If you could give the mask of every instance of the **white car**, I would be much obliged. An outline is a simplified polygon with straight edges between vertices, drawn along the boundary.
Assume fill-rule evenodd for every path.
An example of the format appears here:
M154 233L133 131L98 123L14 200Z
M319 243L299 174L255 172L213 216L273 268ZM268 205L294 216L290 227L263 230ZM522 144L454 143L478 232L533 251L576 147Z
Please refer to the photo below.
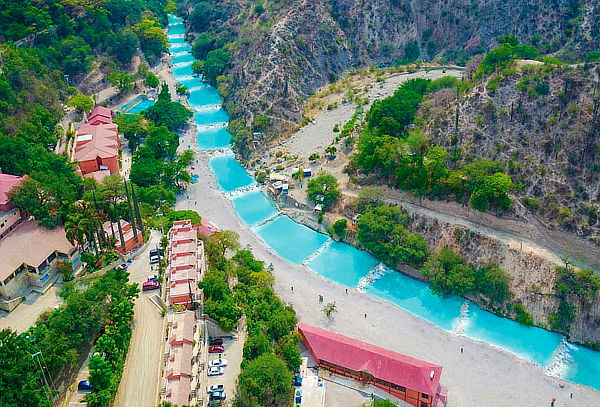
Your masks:
M224 385L222 384L215 384L207 387L207 393L219 392L224 391Z
M226 367L228 363L226 359L214 359L209 362L209 367Z
M224 374L224 370L222 367L218 367L214 366L213 367L209 367L207 374L209 376L216 376Z
M151 256L150 259L150 263L151 265L158 264L160 262L160 258L157 256Z

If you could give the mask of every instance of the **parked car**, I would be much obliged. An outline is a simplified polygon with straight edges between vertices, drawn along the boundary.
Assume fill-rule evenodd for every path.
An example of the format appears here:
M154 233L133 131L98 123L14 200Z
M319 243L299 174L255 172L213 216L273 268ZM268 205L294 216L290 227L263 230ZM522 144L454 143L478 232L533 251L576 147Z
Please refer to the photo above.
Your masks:
M210 338L209 340L209 344L210 346L219 345L223 345L223 339L221 338Z
M210 361L209 363L209 367L226 367L228 363L226 359L224 359L218 358L220 359L215 359Z
M147 281L143 283L142 288L143 291L148 291L158 289L160 288L160 283L157 281L153 281L155 280L151 281Z
M158 255L157 255L152 256L151 254L150 259L150 263L151 265L158 264L160 261L160 259Z
M301 404L302 400L302 392L301 390L297 390L295 393L295 403L297 404Z
M207 393L211 393L219 391L224 391L224 385L222 384L215 384L207 387Z
M223 391L218 391L211 393L209 397L210 400L225 400L226 398L226 393Z
M93 387L90 382L89 380L83 380L78 383L78 391L93 391Z
M222 345L212 345L214 346L209 346L209 350L208 348L209 353L224 353L224 346Z
M298 387L302 386L302 377L297 374L295 374L293 380L293 386Z
M154 273L150 273L147 278L147 281L157 281L158 283L159 277L158 275Z
M127 263L122 263L114 267L114 270L119 271L127 270L128 267Z
M216 376L221 375L224 373L224 369L222 367L212 366L208 368L207 376Z

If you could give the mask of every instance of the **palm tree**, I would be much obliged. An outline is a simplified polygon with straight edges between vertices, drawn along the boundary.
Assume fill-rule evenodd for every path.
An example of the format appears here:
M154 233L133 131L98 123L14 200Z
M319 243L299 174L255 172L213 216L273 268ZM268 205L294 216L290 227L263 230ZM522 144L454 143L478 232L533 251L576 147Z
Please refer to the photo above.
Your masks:
M66 237L69 242L74 245L77 243L82 249L86 242L87 220L81 217L79 217L74 219L66 221L64 226Z
M304 177L304 170L301 168L300 168L293 174L292 175L293 179L297 180L298 181L300 186L302 186L302 181Z

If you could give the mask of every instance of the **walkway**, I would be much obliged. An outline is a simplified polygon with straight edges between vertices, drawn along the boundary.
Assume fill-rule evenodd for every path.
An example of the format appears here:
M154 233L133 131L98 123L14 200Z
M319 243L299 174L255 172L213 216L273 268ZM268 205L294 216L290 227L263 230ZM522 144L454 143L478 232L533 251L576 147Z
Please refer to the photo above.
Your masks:
M164 319L156 305L150 301L150 297L157 292L152 291L147 293L140 292L140 296L136 301L134 309L133 333L123 375L115 401L114 407L155 407L158 403L159 379L165 332ZM160 243L160 233L153 232L150 240L145 250L140 253L139 257L130 264L129 269L131 282L140 284L145 281L150 270L148 248L153 248Z

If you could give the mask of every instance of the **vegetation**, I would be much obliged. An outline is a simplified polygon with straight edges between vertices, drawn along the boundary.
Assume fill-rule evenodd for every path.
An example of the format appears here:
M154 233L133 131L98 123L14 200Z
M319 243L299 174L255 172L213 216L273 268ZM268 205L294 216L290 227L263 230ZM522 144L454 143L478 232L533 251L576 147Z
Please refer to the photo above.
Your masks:
M152 121L159 126L165 125L170 131L176 131L181 129L186 124L193 114L190 110L180 103L172 101L167 84L163 85L157 101L154 105L150 106L144 113L144 116Z
M332 175L326 172L322 172L315 178L309 181L307 189L307 195L309 199L318 204L322 204L324 211L329 209L339 201L341 194L337 179Z
M102 379L109 383L109 389L118 385L122 364L122 357L128 346L130 335L129 323L133 314L133 302L137 295L138 290L136 286L128 283L128 272L109 270L106 274L91 281L87 288L78 286L73 282L66 284L60 293L65 302L59 308L43 314L32 328L20 336L9 330L0 330L0 404L8 407L48 407L52 405L51 400L57 393L54 389L46 387L37 361L31 355L41 352L39 357L50 384L63 374L71 374L82 356L88 353L92 342L100 333L104 331L96 343L96 349L106 354L105 358L111 364L108 373L96 382L94 370L89 373L100 391L88 395L88 404L95 406L107 406L113 395L112 390L103 390Z
M205 311L211 318L215 319L224 330L228 331L234 328L242 314L246 317L248 336L244 345L242 369L239 379L239 390L238 397L234 402L234 406L255 406L259 404L265 406L287 406L293 397L292 372L297 370L301 363L300 354L297 346L298 336L290 333L294 328L297 321L294 310L279 299L272 288L273 277L262 261L256 260L250 250L238 249L239 245L232 241L227 245L236 249L235 254L230 259L225 256L223 247L218 244L219 236L206 242L206 252L209 259L209 269L203 282L199 283L205 294Z
M509 194L513 185L510 176L504 173L502 163L484 159L476 159L469 163L454 163L449 160L448 153L445 148L433 144L418 127L414 127L416 110L427 93L449 87L458 87L456 79L441 78L434 81L423 79L416 79L405 82L392 97L374 102L366 117L367 124L359 139L358 150L351 163L350 170L359 170L384 180L391 186L406 190L412 191L419 196L425 195L431 198L446 198L453 195L457 201L468 200L473 208L484 211L491 207L508 210L512 204Z
M417 266L426 260L428 252L428 245L424 238L417 234L411 232L406 228L410 219L407 213L400 206L376 206L368 209L363 213L358 222L359 231L357 237L361 246L392 267L397 267L401 262Z
M556 277L554 289L555 293L559 300L559 305L557 311L548 316L548 322L551 328L568 335L576 313L578 306L591 303L600 289L600 277L594 274L593 270L575 270L569 267L558 267L556 270Z
M444 247L438 253L432 254L422 268L423 273L431 284L434 291L443 295L454 294L462 296L477 294L485 295L491 305L501 305L511 298L510 285L510 276L497 265L486 266L476 269L465 262L459 254L450 248Z

